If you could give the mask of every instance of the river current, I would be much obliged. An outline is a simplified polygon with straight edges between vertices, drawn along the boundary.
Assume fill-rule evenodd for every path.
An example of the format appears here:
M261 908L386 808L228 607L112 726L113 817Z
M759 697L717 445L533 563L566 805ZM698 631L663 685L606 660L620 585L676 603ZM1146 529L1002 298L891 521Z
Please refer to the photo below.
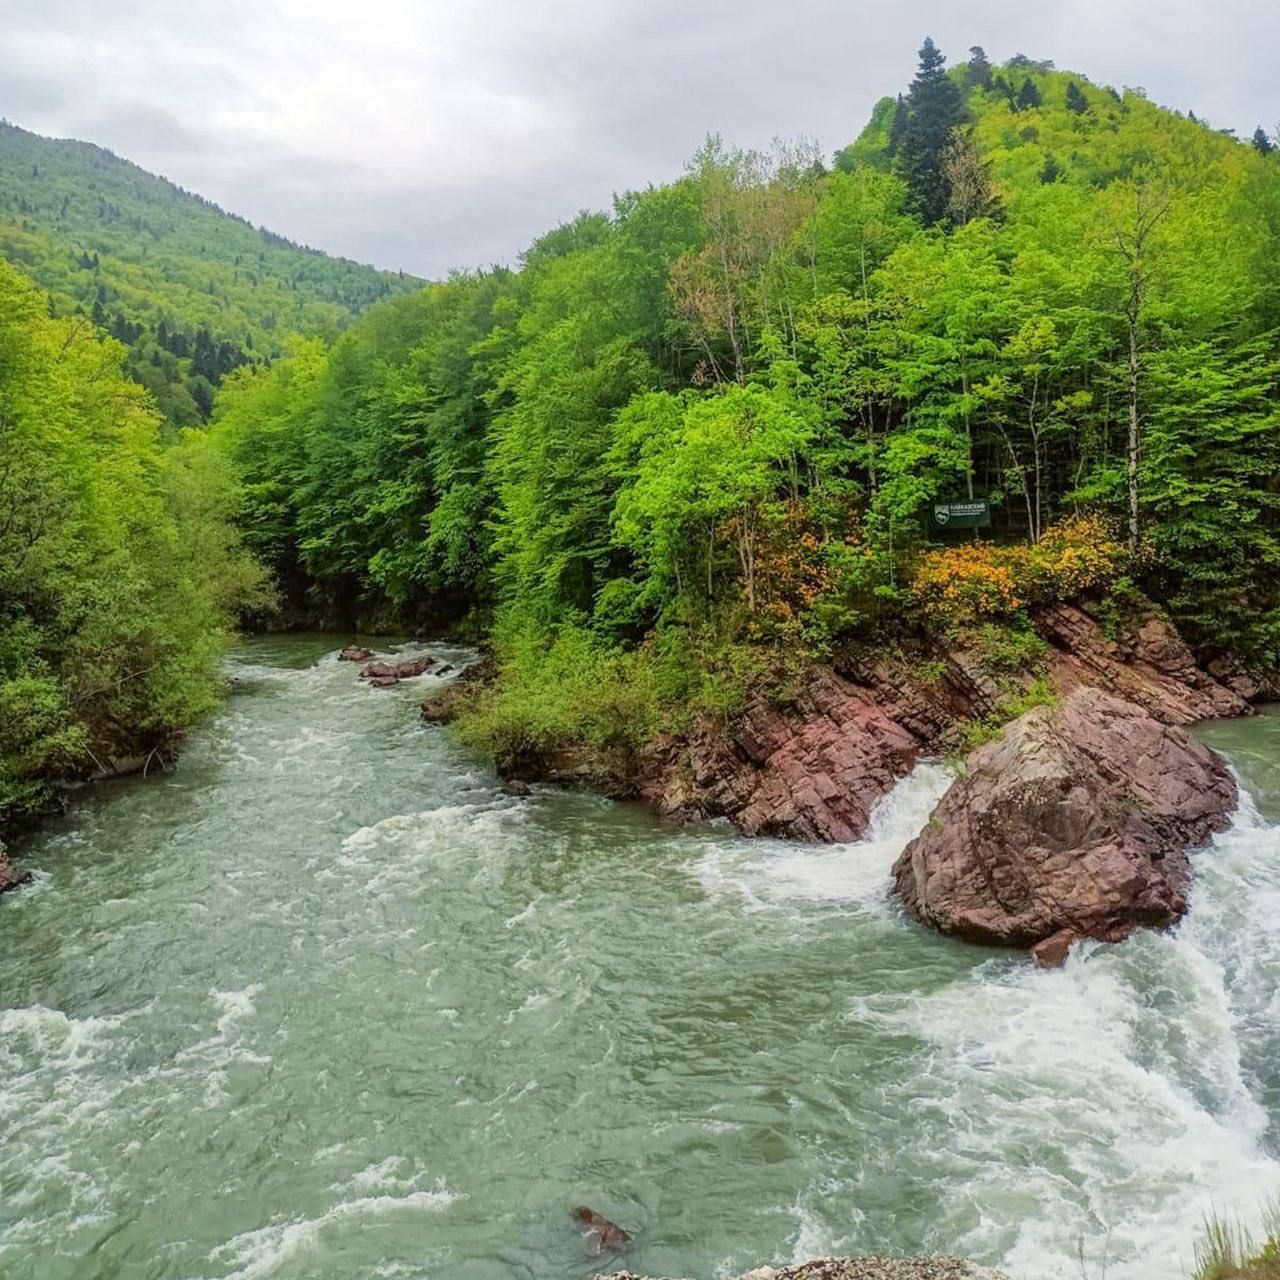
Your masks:
M827 849L741 839L725 828L676 829L642 808L545 788L519 799L415 711L433 677L370 691L323 637L249 641L231 655L236 685L221 714L192 738L174 772L81 792L69 813L20 849L36 883L0 900L0 1274L7 1280L579 1280L605 1269L569 1220L570 1207L586 1203L633 1233L625 1264L648 1274L711 1277L826 1252L955 1252L1004 1267L1019 1280L1104 1274L1111 1280L1168 1280L1185 1274L1206 1211L1255 1219L1280 1179L1280 715L1206 727L1248 791L1234 825L1199 855L1193 909L1176 933L1078 949L1062 972L1038 973L1023 958L944 941L911 924L886 897L890 865L948 784L943 766L924 763L885 800L867 841Z

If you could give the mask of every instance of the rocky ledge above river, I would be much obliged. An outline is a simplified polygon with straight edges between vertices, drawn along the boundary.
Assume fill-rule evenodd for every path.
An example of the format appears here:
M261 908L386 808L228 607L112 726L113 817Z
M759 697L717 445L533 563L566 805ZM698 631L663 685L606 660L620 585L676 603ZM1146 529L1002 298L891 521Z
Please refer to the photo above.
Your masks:
M839 1258L827 1257L780 1268L762 1267L742 1275L738 1280L1008 1280L1004 1273L953 1257L939 1256L924 1258L887 1258L881 1257ZM600 1276L596 1280L646 1280L646 1278L627 1271L619 1271Z
M1005 727L1000 739L979 749L895 867L895 892L921 923L976 942L1031 948L1040 964L1059 964L1079 937L1117 941L1139 927L1168 927L1184 915L1191 876L1190 851L1227 825L1239 797L1226 764L1183 730L1195 721L1251 714L1251 700L1278 696L1224 657L1199 660L1155 608L1139 609L1125 626L1083 603L1048 607L1033 618L1045 649L1037 668L1056 705L1038 709ZM951 754L969 725L997 725L1019 679L962 645L910 654L855 651L809 670L785 690L760 690L730 723L710 723L650 745L627 777L605 772L587 753L509 762L507 776L595 787L613 796L645 798L670 817L685 820L726 818L746 834L845 843L865 837L877 805L921 758ZM424 719L446 723L469 693L461 682L424 705ZM467 680L491 680L493 669L476 667Z
M733 724L708 726L657 746L637 790L669 815L686 819L727 818L746 833L841 843L864 836L875 804L924 756L947 754L956 744L957 726L998 717L1009 680L997 679L979 653L957 646L913 656L855 652L812 670L786 695L756 693ZM1135 705L1160 722L1172 725L1250 714L1250 700L1269 693L1223 658L1202 667L1171 624L1152 611L1116 632L1083 605L1057 605L1036 615L1035 626L1048 647L1044 673L1061 696L1079 688L1099 688Z

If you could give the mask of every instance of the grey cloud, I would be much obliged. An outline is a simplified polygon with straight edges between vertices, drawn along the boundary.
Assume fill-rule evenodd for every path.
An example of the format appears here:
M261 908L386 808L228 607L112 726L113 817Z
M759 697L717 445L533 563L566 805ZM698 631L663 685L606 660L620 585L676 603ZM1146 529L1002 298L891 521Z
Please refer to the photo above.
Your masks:
M604 207L614 191L674 177L709 129L745 146L763 146L774 136L815 135L828 153L854 137L876 99L907 84L922 35L929 32L955 60L978 42L996 59L1021 51L1081 71L1100 83L1144 85L1153 98L1247 132L1280 116L1269 53L1280 43L1280 8L1242 0L1166 0L1155 15L1149 0L1066 0L1052 7L1011 0L897 0L708 0L698 6L664 0L390 0L363 6L344 0L138 0L133 4L100 0L0 0L0 113L30 128L97 141L254 220L327 250L435 276L458 266L513 260L534 236L583 207Z

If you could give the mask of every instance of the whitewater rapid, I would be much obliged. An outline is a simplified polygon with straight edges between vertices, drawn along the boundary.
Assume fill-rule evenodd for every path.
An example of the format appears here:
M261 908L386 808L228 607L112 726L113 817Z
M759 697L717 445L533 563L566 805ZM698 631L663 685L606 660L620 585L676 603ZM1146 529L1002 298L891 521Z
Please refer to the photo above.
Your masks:
M1002 1265L1015 1280L1107 1274L1113 1280L1164 1280L1187 1273L1201 1220L1211 1211L1257 1222L1266 1198L1280 1195L1280 829L1247 796L1274 775L1241 772L1247 795L1233 824L1199 855L1191 913L1176 932L1078 948L1060 972L927 935L886 896L891 864L948 785L944 766L924 763L881 804L866 841L826 849L739 838L720 826L679 831L640 808L544 789L519 799L412 712L429 682L367 691L319 640L270 640L238 653L239 692L166 779L102 789L24 850L37 883L0 901L0 1271L17 1280L153 1277L193 1280L406 1277L560 1280L600 1269L566 1219L568 1206L584 1200L626 1225L637 1239L627 1265L656 1274L718 1275L828 1252L947 1250Z

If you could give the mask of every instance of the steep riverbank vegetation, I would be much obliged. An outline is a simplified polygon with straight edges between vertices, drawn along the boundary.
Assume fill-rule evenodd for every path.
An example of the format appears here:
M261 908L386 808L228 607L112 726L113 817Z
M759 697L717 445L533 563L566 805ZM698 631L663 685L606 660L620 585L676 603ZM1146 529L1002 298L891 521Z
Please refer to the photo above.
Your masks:
M236 371L221 393L212 432L246 479L245 533L299 609L342 621L492 617L503 677L463 727L472 739L505 752L644 737L675 716L732 709L748 679L905 626L947 633L984 618L1019 639L1030 607L1090 591L1120 606L1138 588L1160 601L1195 644L1273 667L1280 649L1280 353L1280 158L1197 120L1021 57L994 68L980 51L951 71L930 42L908 94L881 102L865 132L828 167L808 145L747 154L710 138L678 182L617 198L610 214L584 214L534 243L518 270L461 276L382 305L330 348L303 342L271 369ZM994 527L979 543L931 527L933 502L988 499Z
M261 568L242 551L229 519L235 508L234 481L226 464L200 432L186 431L162 444L162 421L145 391L124 376L125 350L82 318L50 318L45 297L8 264L0 262L0 828L48 805L53 781L111 770L116 759L165 753L175 734L217 700L220 644L241 608L268 605L270 594Z
M1214 1217L1208 1222L1202 1239L1197 1247L1194 1280L1273 1280L1280 1275L1280 1204L1272 1204L1263 1215L1263 1238L1261 1242L1240 1222Z

